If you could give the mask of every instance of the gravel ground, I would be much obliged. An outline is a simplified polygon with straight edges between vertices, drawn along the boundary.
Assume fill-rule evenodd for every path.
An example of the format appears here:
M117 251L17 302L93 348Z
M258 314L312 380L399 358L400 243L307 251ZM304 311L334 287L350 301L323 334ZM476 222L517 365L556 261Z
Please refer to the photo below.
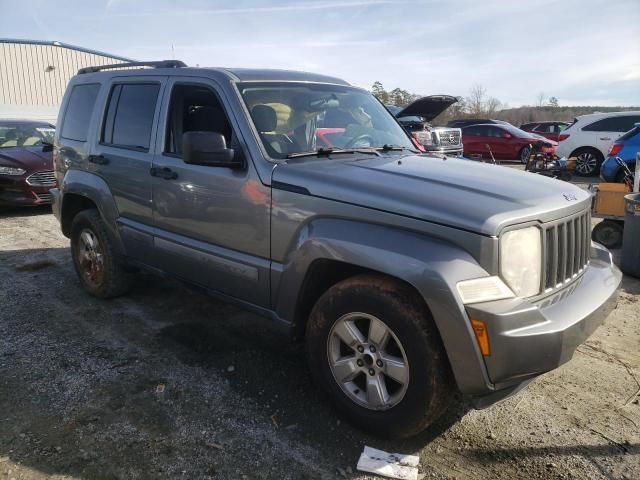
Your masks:
M354 470L363 445L420 456L420 472L428 478L489 479L538 478L639 479L640 471L640 281L625 277L617 309L565 366L538 379L517 396L484 411L470 410L463 402L453 407L446 417L417 439L391 442L370 437L347 425L318 396L310 383L301 348L274 334L260 319L171 282L141 274L131 295L106 302L91 298L82 291L72 269L68 246L48 208L0 212L0 479L201 479L300 479L369 478Z

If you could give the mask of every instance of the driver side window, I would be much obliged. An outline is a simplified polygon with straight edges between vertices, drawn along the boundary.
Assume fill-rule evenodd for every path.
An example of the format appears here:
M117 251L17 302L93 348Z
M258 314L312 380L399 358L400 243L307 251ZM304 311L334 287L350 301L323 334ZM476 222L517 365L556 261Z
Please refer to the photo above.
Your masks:
M198 85L178 85L174 86L172 90L167 123L167 131L164 152L178 156L182 156L182 135L186 132L197 131L222 133L229 148L236 142L232 129L222 105L216 94L209 87Z

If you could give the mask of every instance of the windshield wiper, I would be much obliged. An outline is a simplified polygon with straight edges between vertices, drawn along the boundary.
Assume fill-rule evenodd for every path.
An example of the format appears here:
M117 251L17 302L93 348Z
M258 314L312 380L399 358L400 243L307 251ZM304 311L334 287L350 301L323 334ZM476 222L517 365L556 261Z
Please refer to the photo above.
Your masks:
M406 147L401 146L392 144L385 144L381 147L377 147L376 150L385 152L394 151L402 151L407 150L416 153L422 153L417 150Z
M321 157L336 154L361 154L380 155L377 150L373 148L369 149L362 148L350 149L321 148L320 148L318 150L311 152L301 152L288 154L286 158L290 159L313 156Z

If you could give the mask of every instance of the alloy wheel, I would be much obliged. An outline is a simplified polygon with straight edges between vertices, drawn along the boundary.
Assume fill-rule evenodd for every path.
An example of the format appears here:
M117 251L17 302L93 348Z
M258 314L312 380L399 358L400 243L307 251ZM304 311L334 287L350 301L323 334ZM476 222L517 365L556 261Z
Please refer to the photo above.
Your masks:
M104 256L101 247L95 234L89 229L85 228L80 232L78 245L77 256L78 263L83 279L90 285L94 287L98 287L104 282Z
M530 147L526 146L521 150L520 158L521 162L522 163L527 163L529 155L530 155Z
M592 153L588 152L584 152L577 156L576 169L580 174L587 175L591 175L596 169L597 164L597 160L596 156Z
M372 315L358 312L354 312L342 316L335 323L330 332L327 343L327 355L330 369L335 380L346 395L357 404L372 410L386 410L398 404L405 395L409 382L409 365L405 351L397 336L383 321Z

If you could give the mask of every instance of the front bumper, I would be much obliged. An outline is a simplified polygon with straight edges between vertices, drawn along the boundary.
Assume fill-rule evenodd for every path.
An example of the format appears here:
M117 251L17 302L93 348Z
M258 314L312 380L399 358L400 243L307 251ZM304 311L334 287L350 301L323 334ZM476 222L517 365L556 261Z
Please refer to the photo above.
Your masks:
M610 252L597 244L592 244L591 260L584 274L570 285L546 297L532 302L520 299L511 299L466 306L469 318L484 321L488 331L491 355L484 358L489 377L495 388L490 394L494 401L500 400L500 390L504 397L511 395L518 385L546 372L554 369L571 359L577 347L585 341L614 309L617 301L617 290L623 275L614 264Z
M445 147L425 146L423 145L427 153L437 153L445 155L452 157L463 157L463 149L462 145L455 147Z
M27 184L23 177L15 178L8 177L6 178L0 178L0 205L9 206L33 206L51 204L51 196L49 192L50 187L42 186L34 186Z
M52 211L54 215L59 222L61 221L61 213L62 195L62 191L58 188L54 188L49 191L51 196Z

